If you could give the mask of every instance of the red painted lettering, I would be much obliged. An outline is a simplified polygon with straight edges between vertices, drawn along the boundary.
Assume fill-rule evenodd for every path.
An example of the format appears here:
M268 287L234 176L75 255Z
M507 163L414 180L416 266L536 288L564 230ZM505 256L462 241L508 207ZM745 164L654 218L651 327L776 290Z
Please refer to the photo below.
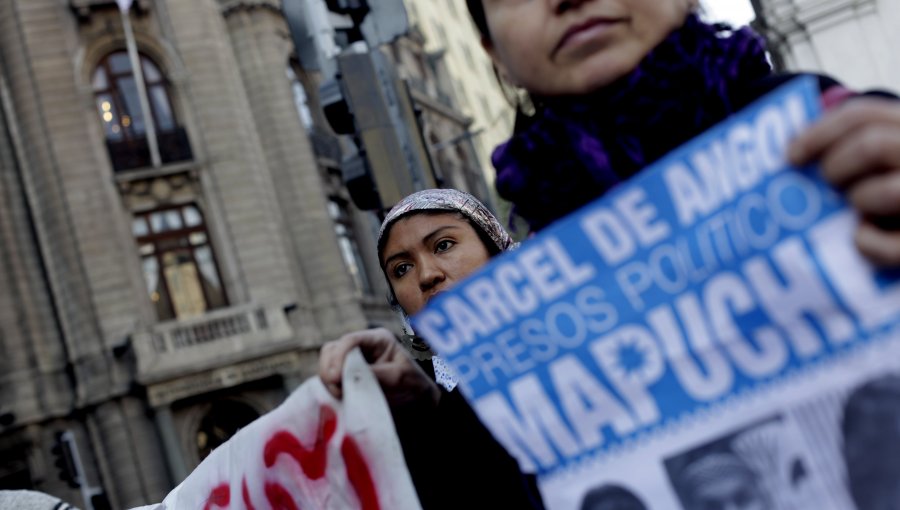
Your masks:
M312 449L306 449L294 435L286 431L278 431L266 444L264 451L264 460L266 467L270 468L274 465L278 455L284 453L290 456L299 463L305 475L312 480L319 479L324 475L327 461L326 449L327 445L334 433L337 425L337 418L335 413L329 406L321 406L320 411L317 436Z
M346 467L348 478L357 495L363 510L380 510L380 506L376 488L366 461L358 445L350 436L344 438L341 447L341 451Z
M245 506L245 510L255 510L255 508L251 501L247 484L246 477L242 478L242 498Z
M265 491L268 501L271 506L272 510L299 510L299 508L288 491L282 486L276 483L266 483L265 487Z
M205 510L211 510L215 506L222 508L227 508L230 502L230 489L227 483L222 483L212 490L203 508Z

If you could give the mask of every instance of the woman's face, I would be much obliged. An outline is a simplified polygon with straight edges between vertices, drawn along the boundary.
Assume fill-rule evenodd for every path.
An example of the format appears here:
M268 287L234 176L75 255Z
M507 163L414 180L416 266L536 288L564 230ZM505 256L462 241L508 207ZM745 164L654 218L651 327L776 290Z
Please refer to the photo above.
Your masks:
M674 30L682 25L697 0L482 0L491 37L485 44L486 49L502 73L515 84L538 96L557 96L589 93L607 85L632 71L644 57Z
M470 223L455 213L440 214L415 214L401 218L390 228L383 252L383 269L401 307L409 316L421 310L431 297L455 284L486 263L490 257L489 252Z

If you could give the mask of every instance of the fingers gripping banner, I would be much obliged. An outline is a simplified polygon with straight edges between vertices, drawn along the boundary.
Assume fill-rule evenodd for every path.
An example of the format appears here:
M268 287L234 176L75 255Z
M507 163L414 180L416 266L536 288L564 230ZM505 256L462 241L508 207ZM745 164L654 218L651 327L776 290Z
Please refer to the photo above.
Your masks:
M333 399L318 378L308 379L279 407L250 424L214 451L160 504L146 507L142 510L402 510L421 510L398 440L389 409L377 381L359 351L354 349L346 359L342 378L343 400Z

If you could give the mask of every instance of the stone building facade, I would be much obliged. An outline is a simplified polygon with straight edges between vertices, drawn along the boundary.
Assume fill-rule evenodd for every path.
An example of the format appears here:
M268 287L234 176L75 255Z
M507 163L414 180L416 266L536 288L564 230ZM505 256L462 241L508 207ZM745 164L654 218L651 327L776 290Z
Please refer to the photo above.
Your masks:
M487 180L492 184L496 175L490 159L494 148L508 139L513 130L515 111L499 85L491 60L480 44L480 34L472 21L464 0L405 0L411 23L420 29L426 38L425 48L433 58L444 60L447 74L448 91L458 103L462 111L474 119L468 133L476 149Z
M248 422L278 405L292 388L315 373L318 347L326 340L369 325L396 326L384 299L386 289L374 256L377 214L355 210L340 179L343 140L331 134L316 102L319 77L300 68L277 0L136 0L130 16L157 135L160 164L154 165L119 11L111 0L8 0L0 3L0 415L0 488L33 488L82 505L82 494L58 478L51 449L61 431L74 436L89 486L104 493L112 508L127 508L161 500L208 452ZM441 160L439 142L464 134L469 123L427 83L436 76L411 69L406 76L424 83L413 92L435 160ZM487 192L473 153L455 150L439 172L445 184L465 188L484 198ZM413 36L388 49L399 62L421 53Z
M895 50L900 44L900 3L893 0L752 0L757 17L752 26L765 36L777 66L789 70L812 70L832 75L855 89L885 88L895 91L900 90L900 56Z

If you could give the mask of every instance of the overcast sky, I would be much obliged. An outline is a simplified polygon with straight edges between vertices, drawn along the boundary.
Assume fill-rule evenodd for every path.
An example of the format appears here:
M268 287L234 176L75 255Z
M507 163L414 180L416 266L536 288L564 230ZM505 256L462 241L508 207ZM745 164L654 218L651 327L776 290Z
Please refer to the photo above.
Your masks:
M702 0L702 4L705 6L710 18L717 21L720 20L727 21L735 25L743 25L749 23L754 17L753 10L749 0Z

